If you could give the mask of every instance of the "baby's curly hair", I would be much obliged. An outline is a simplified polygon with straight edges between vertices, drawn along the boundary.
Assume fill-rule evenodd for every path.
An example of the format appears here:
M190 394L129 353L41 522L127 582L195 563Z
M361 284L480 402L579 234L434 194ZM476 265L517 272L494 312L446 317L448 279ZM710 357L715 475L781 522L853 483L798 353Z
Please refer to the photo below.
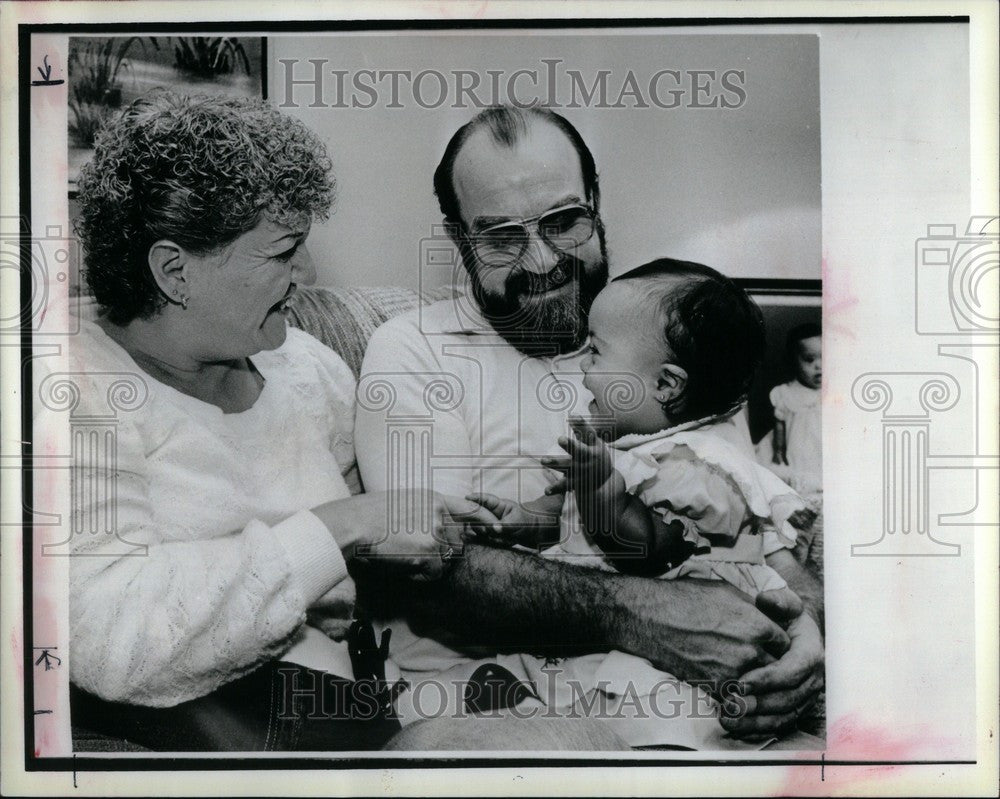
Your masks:
M220 250L265 219L290 226L328 217L335 186L326 149L316 135L297 120L285 116L261 100L223 97L189 97L158 89L130 105L97 135L95 157L82 168L78 184L81 212L74 225L84 247L85 278L104 315L116 325L156 315L166 302L150 271L147 258L152 243L167 238L201 256Z
M641 281L646 298L656 311L662 339L677 364L688 372L687 387L678 402L683 401L683 416L692 419L727 413L745 401L765 348L765 330L763 314L748 293L727 277L706 265L669 258L660 258L615 277L614 282Z

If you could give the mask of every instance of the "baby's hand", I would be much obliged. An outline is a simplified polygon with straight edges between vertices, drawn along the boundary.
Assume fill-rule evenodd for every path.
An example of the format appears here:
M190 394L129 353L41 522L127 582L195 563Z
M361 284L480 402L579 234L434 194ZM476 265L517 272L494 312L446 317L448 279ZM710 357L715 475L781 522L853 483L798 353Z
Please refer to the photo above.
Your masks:
M511 546L518 544L537 549L550 540L549 530L560 521L557 516L530 511L520 504L512 500L502 499L490 493L477 493L465 496L467 500L478 504L493 514L499 521L499 525L490 525L475 528L478 537L490 543L502 546Z
M589 493L593 493L603 485L613 473L613 457L610 449L593 428L583 425L572 425L573 437L560 437L557 442L568 454L569 458L542 458L541 463L547 467L563 472L565 476L565 482L561 481L547 489L546 493L550 494L569 489Z

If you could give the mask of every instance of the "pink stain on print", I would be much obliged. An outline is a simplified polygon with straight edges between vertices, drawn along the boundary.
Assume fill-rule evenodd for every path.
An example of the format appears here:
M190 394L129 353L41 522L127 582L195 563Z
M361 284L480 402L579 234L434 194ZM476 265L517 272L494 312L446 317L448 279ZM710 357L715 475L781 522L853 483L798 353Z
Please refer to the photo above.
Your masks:
M944 744L932 735L901 735L891 727L882 727L864 722L854 715L839 719L830 726L825 757L826 761L904 761L937 759ZM808 765L790 767L780 790L775 795L788 796L862 795L866 785L895 773L907 766L885 762L868 765ZM814 758L812 753L803 757Z

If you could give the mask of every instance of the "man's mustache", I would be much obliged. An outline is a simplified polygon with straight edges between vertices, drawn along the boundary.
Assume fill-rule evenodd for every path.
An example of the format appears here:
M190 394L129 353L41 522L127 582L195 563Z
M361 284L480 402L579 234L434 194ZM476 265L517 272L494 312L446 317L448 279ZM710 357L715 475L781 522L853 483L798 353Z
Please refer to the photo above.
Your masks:
M553 268L545 274L523 269L515 269L508 278L505 285L505 291L508 301L516 303L520 298L525 296L529 297L543 294L548 291L561 287L567 283L580 277L582 268L582 262L573 256L563 253Z

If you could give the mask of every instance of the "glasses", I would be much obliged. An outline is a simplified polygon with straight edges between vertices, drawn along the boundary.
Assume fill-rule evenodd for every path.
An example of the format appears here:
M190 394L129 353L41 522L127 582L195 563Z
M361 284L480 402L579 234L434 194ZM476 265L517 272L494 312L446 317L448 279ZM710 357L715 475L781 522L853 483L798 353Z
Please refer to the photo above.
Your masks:
M541 239L554 249L560 251L570 250L587 242L594 234L596 212L588 206L574 204L550 210L538 216L519 220L506 221L475 232L467 237L480 264L489 267L509 266L521 259L529 244L531 236L528 226L533 223Z

